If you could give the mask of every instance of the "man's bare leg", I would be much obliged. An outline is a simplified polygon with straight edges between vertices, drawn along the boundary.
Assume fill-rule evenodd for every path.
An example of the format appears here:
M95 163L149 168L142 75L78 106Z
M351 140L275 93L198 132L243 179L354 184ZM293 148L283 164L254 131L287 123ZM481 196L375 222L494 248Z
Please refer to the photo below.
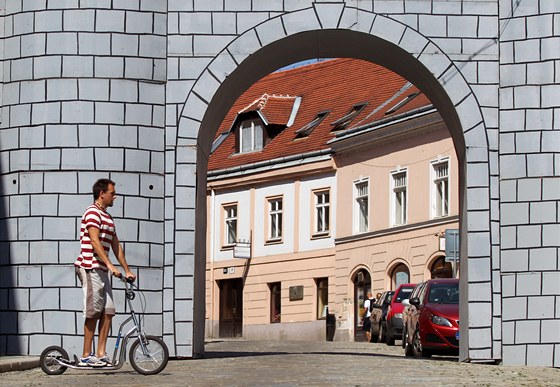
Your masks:
M95 330L97 323L97 319L91 318L86 318L84 325L84 333L83 354L83 358L88 357L92 352L92 343L95 332Z
M102 357L106 355L106 347L108 335L111 328L111 324L113 315L108 315L104 313L100 319L99 326L99 337L97 351L97 356L98 358Z

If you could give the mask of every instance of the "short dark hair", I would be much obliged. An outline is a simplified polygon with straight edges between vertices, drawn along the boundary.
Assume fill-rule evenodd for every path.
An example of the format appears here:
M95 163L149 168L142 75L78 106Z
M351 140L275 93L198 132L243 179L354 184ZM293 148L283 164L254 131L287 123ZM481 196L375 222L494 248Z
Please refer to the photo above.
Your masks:
M107 192L109 188L109 185L115 185L115 182L107 178L101 178L96 181L92 188L93 195L94 201L98 199L100 195L101 192Z

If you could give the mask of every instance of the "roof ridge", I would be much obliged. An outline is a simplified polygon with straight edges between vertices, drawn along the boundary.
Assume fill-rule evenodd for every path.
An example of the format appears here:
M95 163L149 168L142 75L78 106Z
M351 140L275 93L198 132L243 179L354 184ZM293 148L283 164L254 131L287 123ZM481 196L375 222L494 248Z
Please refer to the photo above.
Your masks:
M288 94L285 95L281 94L273 94L265 93L259 97L243 108L238 111L238 114L243 112L248 111L248 109L255 105L257 106L257 109L263 109L267 103L270 98L285 99L295 99L298 97L296 96L292 96Z

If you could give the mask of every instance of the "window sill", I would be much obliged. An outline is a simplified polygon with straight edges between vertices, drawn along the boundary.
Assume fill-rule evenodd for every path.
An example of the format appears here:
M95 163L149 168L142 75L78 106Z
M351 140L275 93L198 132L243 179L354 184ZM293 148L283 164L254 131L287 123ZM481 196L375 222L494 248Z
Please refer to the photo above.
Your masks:
M226 246L221 246L221 251L226 251L233 250L235 246L233 245L224 245Z
M272 240L267 240L265 243L265 245L273 245L282 244L283 242L283 240L281 239L270 239Z
M330 237L330 233L316 233L318 234L313 234L311 237L312 240L321 239L331 238Z

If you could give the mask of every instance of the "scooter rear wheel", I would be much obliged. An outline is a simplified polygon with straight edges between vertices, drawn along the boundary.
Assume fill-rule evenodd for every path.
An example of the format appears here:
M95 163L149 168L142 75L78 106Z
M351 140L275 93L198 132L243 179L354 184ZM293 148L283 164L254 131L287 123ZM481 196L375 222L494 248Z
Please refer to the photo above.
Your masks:
M152 375L161 372L167 365L169 358L168 348L167 347L163 340L158 337L146 335L143 342L148 354L144 354L141 344L142 337L139 337L132 345L129 354L129 360L133 368L139 373L145 375Z
M59 363L56 359L63 360L68 360L68 354L62 347L58 346L51 346L42 351L40 358L40 367L46 374L51 375L59 375L65 372L67 368Z

